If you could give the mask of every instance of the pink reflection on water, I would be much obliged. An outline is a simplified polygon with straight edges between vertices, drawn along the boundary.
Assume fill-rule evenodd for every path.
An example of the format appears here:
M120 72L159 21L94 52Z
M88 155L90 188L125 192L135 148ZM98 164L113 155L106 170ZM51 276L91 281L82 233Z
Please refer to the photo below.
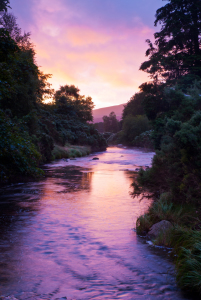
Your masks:
M164 299L164 294L170 299L182 299L174 279L174 269L170 263L150 251L149 247L141 242L133 230L137 217L147 210L150 200L146 199L132 198L129 193L134 174L132 171L138 166L150 165L153 153L130 149L110 148L106 152L97 154L99 161L93 161L92 156L69 161L60 160L46 166L49 175L44 181L25 185L15 194L15 200L18 204L18 216L15 223L11 222L11 227L4 227L0 239L1 261L4 265L2 273L4 277L1 281L1 292L16 295L26 292L30 299L59 299L64 296L70 299L139 299ZM159 288L164 287L165 291L162 295ZM36 190L38 194L34 200L33 196ZM26 200L21 198L22 194L27 196Z

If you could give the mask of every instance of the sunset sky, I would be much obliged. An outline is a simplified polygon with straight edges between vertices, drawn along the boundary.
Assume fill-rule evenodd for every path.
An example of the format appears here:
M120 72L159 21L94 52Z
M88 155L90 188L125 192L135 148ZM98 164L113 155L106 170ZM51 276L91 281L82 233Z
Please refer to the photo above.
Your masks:
M52 74L51 82L54 89L58 89L60 85L73 84L80 88L80 93L87 96L91 96L97 108L121 104L127 102L134 93L138 91L138 86L149 79L145 73L139 70L140 65L145 59L145 52L147 48L146 39L153 39L153 33L158 29L153 26L155 18L154 16L157 9L166 4L161 0L43 0L10 0L10 4L12 8L11 12L16 16L19 25L23 31L31 32L31 39L35 46L37 54L37 62L43 72Z

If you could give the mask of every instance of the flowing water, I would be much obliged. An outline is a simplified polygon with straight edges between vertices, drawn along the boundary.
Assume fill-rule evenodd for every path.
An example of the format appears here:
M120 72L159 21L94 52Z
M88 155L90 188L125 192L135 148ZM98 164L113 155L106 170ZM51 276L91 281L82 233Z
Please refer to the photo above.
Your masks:
M94 155L74 160L60 160L45 166L46 176L42 181L14 185L1 189L0 204L0 295L13 295L18 299L163 299L171 299L178 300L185 299L176 285L174 267L168 257L168 250L155 248L146 243L146 240L137 236L134 229L137 217L147 210L151 200L131 197L130 193L134 175L133 171L140 166L149 166L154 153L133 149L111 147L105 152L96 154L100 160L92 160Z

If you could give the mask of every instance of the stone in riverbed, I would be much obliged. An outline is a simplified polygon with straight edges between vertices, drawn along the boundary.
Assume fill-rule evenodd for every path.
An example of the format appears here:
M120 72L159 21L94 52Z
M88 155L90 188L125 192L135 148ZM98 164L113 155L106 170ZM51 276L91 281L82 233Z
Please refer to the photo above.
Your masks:
M93 157L92 160L99 160L99 158L97 157Z
M170 223L170 222L166 220L163 220L153 225L150 229L147 235L148 235L149 238L157 238L161 233L164 234L174 226Z

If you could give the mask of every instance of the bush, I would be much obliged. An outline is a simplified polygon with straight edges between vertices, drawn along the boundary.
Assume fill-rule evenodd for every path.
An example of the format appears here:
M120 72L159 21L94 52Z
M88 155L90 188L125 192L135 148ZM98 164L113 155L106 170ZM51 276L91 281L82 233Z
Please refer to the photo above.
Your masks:
M180 286L185 289L192 293L192 291L196 292L201 293L201 231L194 231L186 228L180 227L176 227L174 230L174 237L172 240L172 244L174 247L176 255L177 280Z
M22 132L17 124L16 124L0 110L0 163L2 170L1 175L1 179L7 179L18 173L24 174L25 175L38 176L42 174L42 171L37 167L41 157L35 146L31 141L30 137L26 132Z
M152 139L152 130L147 130L149 131L146 131L142 133L138 136L136 136L132 143L134 145L132 146L141 147L152 149L154 149L154 147Z
M91 150L89 146L77 146L67 145L63 147L61 146L55 145L53 151L52 150L52 154L54 158L54 159L69 158L80 157L85 156L90 154Z
M125 118L123 121L123 136L122 140L126 143L132 145L135 143L135 138L141 134L142 133L149 130L150 129L150 125L147 117L143 115L135 116L129 115L125 117Z

